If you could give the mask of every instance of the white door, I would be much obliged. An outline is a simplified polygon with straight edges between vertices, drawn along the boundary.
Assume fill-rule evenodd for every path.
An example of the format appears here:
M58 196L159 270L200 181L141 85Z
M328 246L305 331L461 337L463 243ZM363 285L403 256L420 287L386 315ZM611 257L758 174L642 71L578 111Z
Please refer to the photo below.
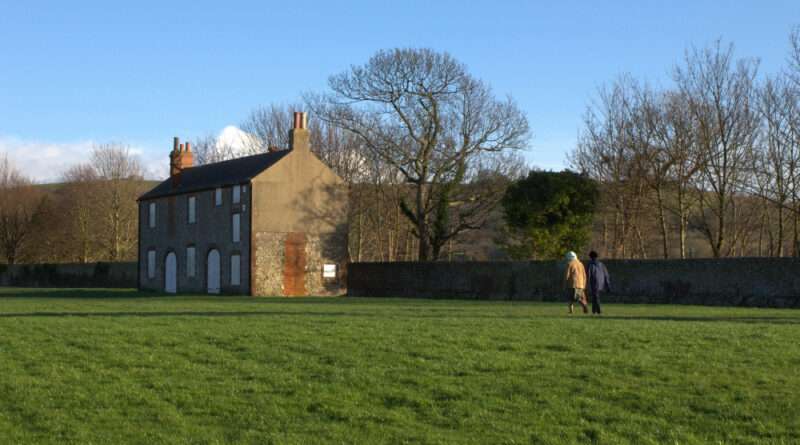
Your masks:
M176 293L177 266L176 256L174 252L170 252L166 257L165 266L165 292L170 293Z
M213 294L218 294L220 291L220 257L219 253L215 248L209 252L207 260L207 283L208 293Z

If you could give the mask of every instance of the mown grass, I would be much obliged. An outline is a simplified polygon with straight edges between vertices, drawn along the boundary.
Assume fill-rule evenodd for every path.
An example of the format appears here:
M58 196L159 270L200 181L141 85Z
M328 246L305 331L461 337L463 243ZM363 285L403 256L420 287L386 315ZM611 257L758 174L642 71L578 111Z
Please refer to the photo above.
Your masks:
M602 318L567 314L564 305L514 302L485 302L377 299L258 299L223 297L156 297L131 291L0 289L0 443L78 443L82 444L233 443L446 443L503 444L622 443L638 444L687 443L800 443L800 310L608 305Z

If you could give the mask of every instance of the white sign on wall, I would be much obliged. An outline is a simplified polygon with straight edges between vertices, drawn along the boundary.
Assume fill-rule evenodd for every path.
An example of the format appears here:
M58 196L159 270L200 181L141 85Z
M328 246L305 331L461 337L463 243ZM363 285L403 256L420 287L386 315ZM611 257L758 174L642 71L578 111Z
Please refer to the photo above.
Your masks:
M334 264L324 264L323 267L323 278L335 278L336 276L336 265Z

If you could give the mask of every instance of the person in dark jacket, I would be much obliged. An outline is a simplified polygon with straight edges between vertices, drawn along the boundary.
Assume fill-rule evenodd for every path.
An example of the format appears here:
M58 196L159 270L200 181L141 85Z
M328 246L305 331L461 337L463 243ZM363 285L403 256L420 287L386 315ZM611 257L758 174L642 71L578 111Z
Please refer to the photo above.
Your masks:
M587 269L587 286L590 293L592 304L592 314L601 314L600 299L601 292L610 292L610 276L604 264L597 260L598 256L597 252L593 251L589 252L590 260Z

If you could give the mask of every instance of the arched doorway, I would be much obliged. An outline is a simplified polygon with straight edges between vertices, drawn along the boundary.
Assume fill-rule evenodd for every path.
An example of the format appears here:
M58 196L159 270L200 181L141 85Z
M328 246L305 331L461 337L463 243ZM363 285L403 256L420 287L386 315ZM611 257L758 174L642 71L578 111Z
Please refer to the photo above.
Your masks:
M176 256L174 252L169 252L166 258L165 265L165 289L164 289L166 293L176 293L177 287L177 261Z
M218 294L220 291L220 254L215 248L208 252L207 263L207 289L209 294Z

